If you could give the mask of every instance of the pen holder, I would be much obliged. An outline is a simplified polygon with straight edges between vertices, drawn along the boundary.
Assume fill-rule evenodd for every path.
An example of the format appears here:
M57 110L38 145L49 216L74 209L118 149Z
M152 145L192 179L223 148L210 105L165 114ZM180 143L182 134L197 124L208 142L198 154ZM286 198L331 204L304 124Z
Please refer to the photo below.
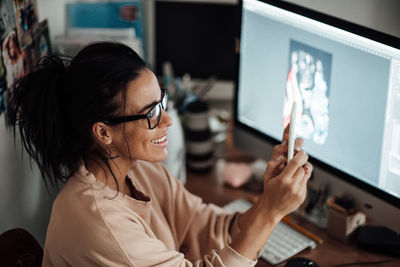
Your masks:
M347 243L353 239L355 231L359 226L364 225L366 221L366 217L364 213L358 211L354 211L348 210L342 207L335 203L334 199L330 199L327 201L328 211L328 233L333 237L343 242Z

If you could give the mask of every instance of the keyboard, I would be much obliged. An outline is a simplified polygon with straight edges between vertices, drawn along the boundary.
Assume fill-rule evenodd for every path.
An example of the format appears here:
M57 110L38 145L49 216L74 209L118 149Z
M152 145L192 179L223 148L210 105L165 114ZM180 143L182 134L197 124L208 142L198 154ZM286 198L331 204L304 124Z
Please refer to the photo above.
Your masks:
M271 234L266 244L263 249L260 257L268 262L273 265L278 264L284 261L305 249L310 248L315 248L316 244L314 240L311 239L299 232L290 227L283 222L279 222L274 229ZM245 211L253 205L248 200L244 199L239 199L229 203L223 207L226 211L233 212L239 211L241 212Z

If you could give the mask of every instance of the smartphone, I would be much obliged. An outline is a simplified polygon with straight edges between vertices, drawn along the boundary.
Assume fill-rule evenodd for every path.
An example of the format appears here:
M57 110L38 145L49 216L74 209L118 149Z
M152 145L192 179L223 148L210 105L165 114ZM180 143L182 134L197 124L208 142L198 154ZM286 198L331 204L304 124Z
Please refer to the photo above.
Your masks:
M293 102L290 118L289 138L288 145L288 162L293 158L294 154L294 148L296 136L297 115L297 102Z

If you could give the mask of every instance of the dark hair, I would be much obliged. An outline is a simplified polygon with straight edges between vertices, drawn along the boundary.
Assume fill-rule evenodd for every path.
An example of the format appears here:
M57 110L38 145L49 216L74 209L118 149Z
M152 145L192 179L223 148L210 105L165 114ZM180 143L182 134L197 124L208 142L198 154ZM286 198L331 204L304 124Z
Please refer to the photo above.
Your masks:
M86 157L95 157L103 160L111 171L109 161L111 153L95 145L91 128L94 122L103 121L124 111L126 98L126 89L129 82L137 78L140 71L146 67L145 62L130 48L123 44L110 42L100 42L89 45L83 49L72 59L61 56L49 56L42 58L33 70L17 84L15 88L7 94L6 123L14 129L19 128L22 143L28 153L38 165L45 182L57 187L59 181L64 182L76 172L80 165L81 160Z

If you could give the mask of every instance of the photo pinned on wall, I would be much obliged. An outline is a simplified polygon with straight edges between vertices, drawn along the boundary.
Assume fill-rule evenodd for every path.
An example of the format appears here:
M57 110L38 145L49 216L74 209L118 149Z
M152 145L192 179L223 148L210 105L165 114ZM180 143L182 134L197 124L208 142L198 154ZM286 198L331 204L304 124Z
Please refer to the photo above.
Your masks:
M13 1L0 0L0 40L3 40L7 34L11 31L16 28L16 22L14 14L14 10Z
M139 9L140 8L136 5L130 4L127 4L120 7L120 19L124 21L131 22L139 21L138 20L140 16Z
M24 76L27 75L30 70L35 66L38 59L36 53L36 48L33 43L31 43L24 48L22 52L24 56L25 71Z
M36 61L39 61L42 57L46 56L51 55L52 52L50 39L49 32L48 24L47 20L43 20L45 21L40 22L38 26L33 35L33 43L35 50L35 55Z
M38 23L37 0L13 0L17 32L21 46L21 48L24 48L32 42L32 32L35 27Z
M283 125L285 126L289 123L292 104L295 100L297 103L297 114L301 114L298 119L298 135L303 138L312 140L315 143L320 145L324 144L328 136L329 116L329 91L331 72L332 54L299 42L291 40L289 54L289 67L286 86L283 115Z
M19 44L18 38L15 30L11 30L6 36L3 40L1 45L2 51L2 59L4 68L6 72L6 76L7 88L11 89L15 83L17 81L23 77L27 73L28 67L28 63L26 58L26 54L25 50L22 50Z

